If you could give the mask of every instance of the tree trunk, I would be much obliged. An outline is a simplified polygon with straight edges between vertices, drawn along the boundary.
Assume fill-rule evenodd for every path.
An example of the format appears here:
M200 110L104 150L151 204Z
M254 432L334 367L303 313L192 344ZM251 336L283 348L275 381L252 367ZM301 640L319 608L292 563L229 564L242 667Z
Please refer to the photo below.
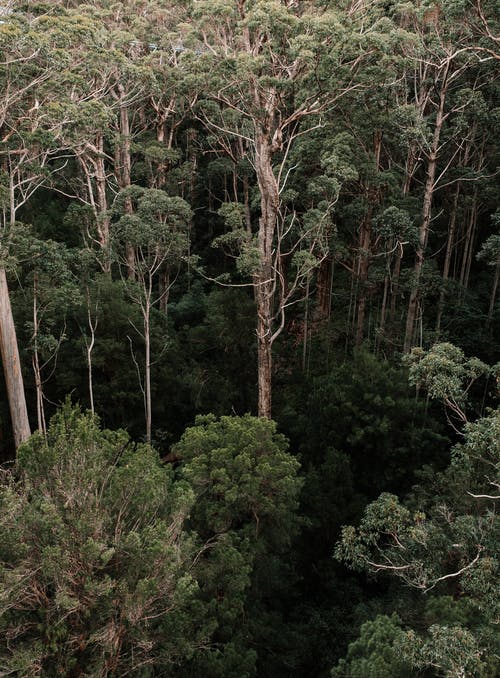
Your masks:
M360 248L358 270L358 289L359 291L357 305L357 321L355 341L355 346L359 347L363 340L367 293L367 284L370 261L371 223L371 208L369 208L368 213L363 221L360 236Z
M123 190L131 185L131 147L130 128L128 108L124 100L124 89L121 83L118 87L120 111L119 125L121 140L118 152L115 157L118 161L118 167L115 168L119 188ZM126 244L127 268L127 275L132 281L135 277L135 253L132 245ZM129 197L125 203L125 209L127 214L132 214L133 211L132 202Z
M151 441L152 416L151 409L151 367L150 344L150 313L149 302L144 310L144 330L145 352L145 408L146 430L146 440L149 444Z
M15 447L18 448L20 444L29 438L31 434L28 417L16 335L10 301L5 269L0 267L0 348L11 417Z
M258 314L257 327L258 349L258 415L261 417L271 418L272 394L272 345L270 339L270 324L265 317L269 315L266 311L269 300L269 294L261 287L257 287L256 292L257 310Z
M474 188L472 205L471 207L470 218L467 231L467 237L466 246L464 250L464 258L462 268L461 282L464 291L468 289L469 280L471 265L473 257L475 236L476 236L477 220L477 208L478 190L476 185Z
M488 324L490 324L492 320L493 316L496 298L500 275L500 257L496 263L494 279L491 293L490 297L490 301L488 315Z
M95 411L93 388L93 377L92 354L95 343L95 334L98 322L98 316L97 314L98 310L96 304L96 312L95 321L92 317L90 305L90 294L87 287L87 314L88 324L90 331L90 342L85 339L87 358L88 382L90 408L93 415Z
M108 273L111 269L111 263L109 253L109 230L110 218L108 212L108 207L106 189L107 188L106 173L104 158L104 142L102 134L98 134L96 141L96 146L99 152L96 158L95 165L95 174L98 212L97 218L98 222L97 226L100 245L104 252L103 271Z
M391 325L394 323L396 312L397 299L402 260L403 258L403 248L402 244L397 250L396 256L391 277L391 300L389 317Z
M273 271L273 242L276 226L279 201L279 194L277 182L272 169L272 152L269 136L262 130L257 130L255 144L255 167L261 198L261 212L259 222L258 244L260 256L260 269L254 278L257 313L258 363L258 414L263 417L271 418L272 391L272 344L274 339L272 326L273 314L273 300L275 289L275 271Z
M436 323L436 341L438 341L441 327L442 314L444 309L445 292L445 286L449 276L454 239L456 226L456 222L460 185L458 182L455 192L451 214L448 229L448 236L442 278L442 285L440 293Z
M36 390L37 412L37 418L38 430L42 432L45 437L46 434L46 425L43 394L43 384L40 365L38 347L38 330L39 326L37 296L37 276L35 272L34 276L33 287L33 349L32 364L34 373Z
M446 97L446 73L440 96L439 106L437 112L432 144L428 158L427 175L424 193L421 224L419 230L419 240L417 248L413 279L409 302L403 350L404 353L408 353L412 347L419 297L421 276L424 263L432 211L432 203L435 186L435 179L441 130L444 120L444 109Z
M146 385L145 383L146 399L146 440L149 444L151 441L151 346L149 326L149 308L144 321L144 328L145 358L145 364L146 372L145 377Z
M386 318L387 312L387 302L389 286L389 273L387 273L384 278L383 296L381 305L380 318L378 329L375 340L375 353L378 353L382 339L383 339L385 331Z
M330 317L331 309L332 280L333 270L333 264L331 256L324 258L321 262L317 273L316 294L317 302L315 312L315 319L320 320L324 320Z

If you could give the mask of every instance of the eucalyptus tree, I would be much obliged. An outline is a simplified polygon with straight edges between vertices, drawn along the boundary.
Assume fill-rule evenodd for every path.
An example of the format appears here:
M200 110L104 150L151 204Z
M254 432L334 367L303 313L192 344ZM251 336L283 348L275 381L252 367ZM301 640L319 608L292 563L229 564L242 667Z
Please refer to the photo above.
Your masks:
M18 263L18 275L22 276L23 294L26 309L25 314L24 331L27 336L26 348L30 355L35 385L36 399L37 428L45 436L47 428L45 385L54 374L61 344L67 339L67 316L82 302L77 279L73 273L74 254L63 244L35 237L28 229L17 229L15 237L15 250Z
M471 385L479 378L490 375L498 377L499 365L489 367L476 358L467 359L459 348L447 343L435 345L428 352L415 348L408 358L411 381L426 389L431 398L441 400L449 411L452 423L463 427L463 440L453 448L449 466L442 472L429 471L422 473L422 483L413 490L411 500L403 501L386 492L366 507L358 528L345 526L335 556L357 570L390 575L441 603L446 601L448 609L438 622L425 629L425 635L410 629L400 639L404 657L415 668L436 668L443 675L495 675L498 659L495 626L498 622L498 517L495 505L499 498L499 469L500 413L497 407L473 422L469 422L467 402Z
M417 116L424 125L420 139L416 139L414 150L425 163L425 175L419 223L419 241L416 250L403 345L403 351L408 352L414 343L416 322L420 300L420 287L426 255L433 212L433 201L439 185L444 183L451 167L462 146L461 140L452 134L450 122L470 106L475 96L474 90L486 84L480 73L476 71L473 85L465 78L472 69L477 69L481 62L465 23L458 20L461 15L455 3L451 1L430 7L425 6L417 8L406 15L406 20L413 31L416 41L409 54L413 63L413 75L410 75L409 88ZM453 143L453 150L444 157L450 143ZM463 132L458 126L457 131L459 135Z
M494 233L487 238L477 256L478 259L485 260L489 267L494 269L493 279L489 302L488 315L488 323L491 323L494 314L500 276L500 234ZM495 221L497 225L500 220L500 213L497 211L495 215Z
M289 159L297 139L321 125L321 115L348 93L361 86L356 77L368 40L362 19L358 24L345 8L325 8L315 3L244 1L233 3L206 0L193 4L194 27L191 56L208 85L210 102L199 109L199 116L214 134L220 133L243 140L243 153L252 165L259 193L259 222L242 241L247 272L251 275L256 305L258 358L258 411L261 416L271 417L272 345L284 328L286 309L303 287L311 272L326 254L324 241L325 227L330 219L332 204L324 204L309 222L302 221L292 203L288 204L284 197L290 176L295 170ZM287 279L285 264L287 260L294 261L295 271L291 282Z
M189 247L188 227L191 217L190 206L181 197L170 197L163 191L132 186L118 193L114 208L115 213L119 218L113 226L113 245L114 255L123 271L129 272L132 265L133 279L128 279L127 288L130 298L140 308L143 324L142 329L134 327L143 340L145 348L144 377L141 381L141 389L143 393L147 441L151 441L152 413L151 390L151 314L153 309L162 303L165 309L170 289L174 283L182 263L188 253ZM168 283L165 287L159 285L160 273Z
M0 64L0 163L4 188L2 205L4 245L6 232L14 227L20 209L25 206L39 187L49 182L53 174L64 167L65 148L61 144L61 131L69 121L64 106L59 106L52 96L70 66L76 47L68 50L68 44L86 28L79 23L56 16L38 15L34 3L29 9L29 13L11 11L0 25L0 41L2 57ZM0 347L16 447L29 436L30 432L16 333L13 320L5 267L0 266Z

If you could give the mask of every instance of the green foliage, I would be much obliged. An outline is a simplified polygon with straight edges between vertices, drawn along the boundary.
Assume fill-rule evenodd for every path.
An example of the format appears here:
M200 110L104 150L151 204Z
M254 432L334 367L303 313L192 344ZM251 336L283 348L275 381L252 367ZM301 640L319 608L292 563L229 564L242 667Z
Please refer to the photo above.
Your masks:
M201 496L191 516L193 523L201 534L207 537L221 532L235 529L242 535L249 538L252 534L258 537L261 531L268 540L272 534L277 543L287 543L293 533L289 524L290 516L297 507L297 497L301 482L296 478L299 465L296 459L287 452L287 442L283 435L276 433L276 423L246 415L242 417L223 417L219 420L212 416L198 417L195 426L187 430L173 450L183 460L182 475Z
M446 678L471 675L485 677L491 675L481 658L482 652L474 635L467 630L459 626L442 627L436 626L431 626L428 631L428 637L424 640L420 638L413 632L408 633L402 644L403 654L414 667L420 669L433 668Z
M463 350L449 343L436 344L427 351L415 347L409 356L404 359L409 366L409 375L410 383L419 387L424 385L431 398L441 400L461 421L466 421L465 408L468 392L475 381L482 376L489 374L490 368L477 358L466 359Z
M173 482L173 477L151 448L133 444L124 432L100 431L96 420L66 405L51 423L46 441L37 433L19 451L19 480L4 475L1 491L1 531L9 537L1 543L2 628L0 650L2 669L26 675L53 675L78 671L86 675L115 675L179 662L191 653L208 631L203 626L202 609L197 601L198 585L192 570L199 548L194 537L182 530L195 496L187 485Z
M205 669L213 675L253 675L257 653L253 644L263 630L252 622L254 598L263 598L268 587L264 575L277 576L276 561L297 531L298 462L286 452L286 443L273 422L251 417L201 417L173 450L183 459L178 474L162 463L152 447L134 444L124 431L100 430L97 420L67 403L52 420L46 439L37 433L19 449L17 475L4 472L0 488L1 526L5 537L0 545L1 622L0 659L1 669L26 675L80 672L84 675L148 675L175 667L179 675Z
M352 360L333 368L329 373L315 377L307 384L297 406L299 411L290 410L291 403L287 402L282 417L291 417L290 430L297 431L301 451L308 461L322 460L327 449L334 449L347 456L354 480L356 490L371 498L384 489L400 487L411 482L413 469L431 460L440 463L435 452L443 445L443 438L437 434L438 425L430 416L426 419L423 403L415 400L408 387L405 372L365 351L356 352Z
M361 626L359 638L349 645L348 653L331 672L332 678L388 678L404 678L408 676L410 667L401 652L401 646L405 639L405 634L401 626L401 621L394 613L392 616L380 615L372 621L367 622Z
M297 475L299 463L287 450L286 438L277 433L275 422L246 415L242 417L198 417L194 427L188 428L173 451L182 461L180 476L194 489L196 500L190 515L190 524L211 547L207 553L203 570L200 574L201 588L210 610L218 622L214 649L208 655L194 658L193 669L194 674L204 672L218 676L254 675L257 652L264 654L269 650L269 639L266 619L276 613L267 601L269 596L276 606L276 593L282 588L288 568L280 556L286 552L299 527L296 513L301 482Z
M441 598L439 606L428 606L429 622L437 614L439 623L430 624L423 638L417 639L414 632L409 632L406 657L415 667L434 666L446 676L473 675L489 676L499 649L493 626L499 618L497 590L500 584L498 559L499 523L495 510L500 482L500 410L496 409L473 423L464 426L464 442L453 447L451 463L445 471L436 475L423 474L424 485L414 488L413 496L406 502L400 502L396 496L385 493L367 507L358 528L344 527L336 551L336 557L356 569L395 575L408 585L426 592L446 593L455 597ZM462 390L462 380L476 377L488 367L474 360L465 361L462 352L450 345L439 345L422 358L413 375L427 380L436 396L455 403ZM451 388L456 389L450 397Z
M89 404L88 353L92 334L93 403L108 428L125 426L132 439L141 440L145 371L151 368L152 438L175 469L167 471L149 448L134 445L126 435L95 431L89 418L69 420L67 431L53 429L46 444L37 436L20 477L6 476L1 550L20 587L34 583L23 609L7 609L8 635L0 640L14 674L65 675L111 673L284 677L320 675L345 654L345 672L398 674L395 640L408 627L407 672L494 675L497 563L498 417L492 409L499 372L480 361L498 362L498 141L498 1L451 0L412 2L166 0L66 0L7 2L0 5L0 207L3 217L0 258L7 271L30 416L35 421L33 365L38 356L47 413L69 393ZM260 273L273 280L269 313L274 319L273 412L301 458L305 482L297 481L297 465L279 435L250 418L201 420L173 452L172 444L199 413L238 414L256 410L256 306L252 286ZM422 211L440 95L445 94L428 237L417 303L419 349L407 359L415 396L398 365ZM133 606L153 597L150 543L162 553L163 526L173 538L171 611L149 622L131 621ZM387 576L365 581L329 557L342 525L361 521L363 530L345 529L344 561L365 571L395 566L418 590L402 594ZM273 235L268 241L258 240L263 186L277 184ZM6 459L13 456L5 385L0 384L0 448ZM421 395L445 402L455 443L449 468L437 407ZM258 173L257 132L270 154L266 178ZM140 536L115 535L112 528L121 504L128 531ZM443 343L429 349L436 336L436 305L445 290L439 333ZM127 667L113 664L113 638L119 637ZM132 647L136 659L150 655L157 668L132 665ZM63 483L83 507L82 516L64 497ZM210 287L209 279L248 284L240 287ZM175 495L186 507L178 533ZM262 270L262 246L273 255L268 272ZM142 552L146 553L145 583L139 584ZM89 501L96 492L105 504L97 510ZM354 341L378 352L352 351ZM361 639L346 649L367 619ZM117 636L110 631L114 600ZM36 570L37 553L47 573ZM280 302L287 306L281 329Z

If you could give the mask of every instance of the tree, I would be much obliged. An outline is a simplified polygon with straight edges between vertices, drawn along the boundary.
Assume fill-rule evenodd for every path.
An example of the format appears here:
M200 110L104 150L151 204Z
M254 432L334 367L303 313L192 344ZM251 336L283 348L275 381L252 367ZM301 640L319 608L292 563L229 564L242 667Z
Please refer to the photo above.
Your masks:
M23 329L29 337L28 343L35 384L36 396L37 427L40 432L46 434L46 422L44 385L55 372L59 350L62 342L66 339L67 316L81 304L80 291L73 271L75 259L74 253L61 244L47 239L42 240L36 237L25 227L21 227L16 234L15 250L19 264L18 269L25 268L23 301L27 302L28 308Z
M279 648L274 649L272 637L275 629L267 627L276 619L278 594L285 586L283 578L290 575L289 549L299 526L297 511L301 480L298 476L299 462L287 450L287 441L283 435L276 432L276 423L265 418L224 416L219 419L210 415L198 417L194 426L187 429L173 452L181 462L180 476L193 488L197 499L191 513L190 524L204 541L213 545L205 560L200 582L203 598L208 604L217 623L217 629L212 638L214 644L210 651L194 658L189 675L240 676L255 676L255 663L258 656L264 666L268 655L272 656Z
M113 238L115 255L120 265L128 271L133 267L134 279L128 281L127 290L132 300L140 307L143 323L142 331L137 330L145 343L144 385L140 387L144 396L144 405L146 424L146 441L151 442L151 351L150 330L151 312L153 308L161 303L166 307L169 292L176 279L181 263L188 253L189 247L188 227L191 217L191 211L188 204L182 198L169 196L163 191L156 189L143 189L139 187L129 187L118 194L114 213L121 214L114 228ZM158 288L158 278L161 272L166 283Z
M496 649L492 626L498 618L498 599L496 592L499 582L498 543L498 519L495 509L500 483L499 472L500 410L496 409L464 427L464 441L453 448L451 463L445 471L437 474L429 469L422 477L425 483L416 488L412 499L402 503L395 495L384 493L367 507L358 529L344 526L335 556L355 569L396 576L408 585L426 593L453 595L458 605L462 596L473 608L476 614L464 624L451 629L442 624L433 624L427 629L425 637L419 640L414 632L409 632L408 655L415 666L435 666L447 676L464 676L473 671L482 676L493 675ZM441 345L416 361L410 372L412 378L421 380L429 389L430 395L445 400L454 415L465 421L463 403L471 382L484 370L484 365L472 359L467 363L456 349ZM491 369L494 376L499 371L497 366Z
M19 211L27 204L38 189L52 181L54 175L62 170L67 164L68 147L65 142L63 130L69 125L76 106L76 88L72 92L68 85L69 75L83 37L94 26L69 12L48 14L36 3L26 11L11 11L0 25L0 47L4 57L0 64L0 78L2 93L0 97L0 165L7 189L6 200L2 200L4 233L15 226ZM30 431L16 334L11 308L5 268L0 266L0 315L1 321L0 346L16 447L29 437Z
M347 676L351 678L385 678L389 676L393 678L403 678L408 675L409 667L401 653L401 648L406 636L401 626L401 620L394 614L390 617L380 614L375 620L367 622L361 626L359 639L350 644L346 658L341 660L331 673L332 678L343 678Z
M284 192L294 167L290 162L290 155L297 139L318 126L322 112L358 85L354 81L360 59L356 48L349 46L349 21L341 10L323 10L310 3L305 7L276 0L270 3L242 1L235 4L204 2L195 4L194 51L197 69L201 66L210 79L211 103L199 109L199 116L208 129L243 141L241 151L253 167L259 192L259 216L255 236L248 232L243 239L247 269L252 277L257 313L258 379L258 411L260 416L271 417L272 345L284 328L286 308L291 304L295 293L302 290L312 270L325 255L325 237L332 204L322 203L309 220L302 221L296 209L284 201ZM295 267L295 274L288 280L287 267L291 261Z
M488 312L488 323L492 323L497 295L498 285L500 278L500 235L494 233L483 243L480 251L477 256L478 259L485 260L490 267L494 268L494 274ZM494 221L496 225L500 224L500 212L496 212L494 216Z
M451 1L440 6L416 8L411 19L418 43L412 55L414 70L412 86L416 94L413 104L421 121L425 120L429 128L418 143L413 147L425 160L425 180L421 206L418 241L411 285L403 346L403 352L408 354L415 342L415 332L420 296L420 282L424 268L433 210L434 196L463 144L462 131L459 126L457 138L453 133L452 125L445 126L453 117L467 109L474 99L473 90L481 87L483 83L478 77L470 89L461 82L464 76L478 64L478 57L472 46L469 32L464 24L456 21L456 8ZM442 162L445 148L456 141L456 149ZM463 87L466 94L461 97L456 94ZM473 210L475 219L478 214Z
M66 405L50 424L46 440L39 432L19 449L18 473L2 472L0 492L2 539L0 550L1 621L0 664L2 673L41 675L150 675L153 668L163 669L184 661L209 635L194 568L204 548L184 527L195 496L186 483L174 483L173 475L149 446L133 444L124 432L101 431L96 419Z

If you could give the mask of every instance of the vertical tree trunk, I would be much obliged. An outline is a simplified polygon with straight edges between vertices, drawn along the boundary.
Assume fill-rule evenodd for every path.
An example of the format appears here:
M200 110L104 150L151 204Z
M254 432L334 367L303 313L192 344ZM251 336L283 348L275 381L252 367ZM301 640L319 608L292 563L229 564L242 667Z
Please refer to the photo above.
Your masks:
M145 408L146 430L146 440L149 444L151 441L152 418L151 407L151 367L150 344L150 310L149 303L147 300L144 310L144 330L145 352Z
M37 408L37 422L39 431L46 435L46 425L43 395L43 385L39 358L38 345L38 330L39 326L37 298L37 276L35 271L33 285L33 350L32 363L35 380Z
M412 287L410 295L404 341L403 352L408 353L412 346L414 335L416 317L419 299L421 275L424 263L432 211L432 203L435 185L435 179L441 131L444 120L444 109L447 89L446 78L447 70L444 76L436 118L432 143L428 158L427 175L424 192L421 223L419 230L419 240L416 253L416 259L414 267Z
M358 270L358 287L359 291L357 305L357 320L355 340L355 346L359 347L363 340L367 293L367 284L370 261L371 222L371 206L361 226L359 249L360 247Z
M261 286L256 288L256 297L258 317L257 323L258 353L258 415L261 417L271 418L272 394L272 345L270 339L271 328L266 316L269 316L267 309L269 305L269 295Z
M115 155L115 173L118 185L121 190L128 188L131 184L131 147L130 128L128 107L125 101L125 93L123 85L119 84L117 88L118 90L119 110L119 128L121 140ZM127 263L127 274L130 279L135 279L135 255L133 247L126 245ZM127 199L125 205L126 212L130 214L133 212L132 201Z
M394 323L396 312L397 299L402 260L403 256L403 248L401 245L397 250L396 256L391 277L391 299L389 317L391 325Z
M97 311L97 304L96 307L96 315L95 320L93 320L90 307L90 294L87 287L87 314L88 324L90 331L90 342L87 342L86 336L84 334L84 341L85 339L87 358L88 380L89 395L91 412L94 414L95 410L94 404L93 383L92 353L95 343L95 334L98 322Z
M488 315L488 324L490 324L492 320L495 306L496 298L500 276L500 257L496 263L494 279L491 293L490 297L490 301Z
M306 369L307 359L308 333L309 333L309 298L310 278L308 275L307 280L305 298L305 307L303 329L303 341L302 364L302 370L305 374Z
M272 324L273 316L273 300L275 289L275 279L276 273L273 269L273 242L276 226L279 201L279 194L277 182L272 166L272 152L270 140L268 134L259 128L256 132L255 145L255 167L261 198L261 212L259 222L258 244L260 256L260 270L254 277L257 312L258 366L258 415L271 419L272 392L272 354L273 332Z
M332 259L330 256L324 258L321 262L317 273L316 294L317 302L315 312L315 318L319 320L323 320L330 317L331 307L332 281L332 274L333 268Z
M387 304L389 285L389 273L387 273L384 278L383 298L382 299L379 325L375 340L375 353L378 353L383 336L384 337L387 312Z
M445 288L446 283L449 277L456 225L457 214L460 185L457 182L448 229L448 234L444 265L443 264L442 285L438 303L438 307L436 323L436 341L438 341L441 327L442 314L444 309L444 302L446 293Z
M16 450L22 442L28 439L31 434L27 411L17 340L11 307L5 269L0 267L0 349L9 404L14 441Z
M110 218L108 214L108 206L106 190L107 186L105 165L104 158L104 141L102 133L97 135L96 145L98 152L95 162L95 175L98 213L97 218L98 221L97 226L100 245L104 252L103 271L109 273L111 266L109 252L109 230Z
M474 188L473 199L471 209L470 224L468 230L468 246L464 255L465 259L465 269L463 279L463 289L467 290L468 288L470 272L474 251L474 244L476 235L477 223L477 212L478 190L476 185Z

